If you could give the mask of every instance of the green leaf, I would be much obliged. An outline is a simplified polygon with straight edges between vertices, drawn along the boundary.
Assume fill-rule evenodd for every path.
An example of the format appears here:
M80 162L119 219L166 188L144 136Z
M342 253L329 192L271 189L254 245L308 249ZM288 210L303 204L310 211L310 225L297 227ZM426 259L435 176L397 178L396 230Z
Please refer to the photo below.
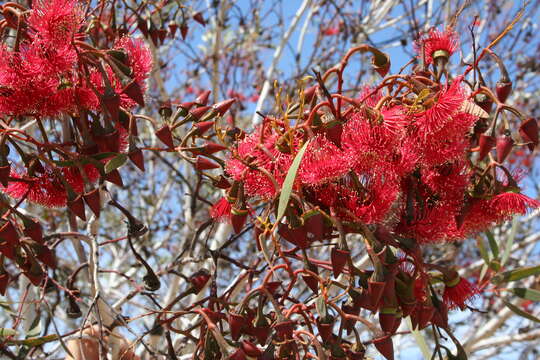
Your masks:
M33 321L27 333L26 334L26 338L33 338L39 336L39 335L41 332L40 318L38 315Z
M58 335L54 334L50 334L52 335L48 335L41 337L35 337L22 340L11 340L7 341L8 344L25 345L31 347L39 346L45 343L46 343L58 340Z
M531 289L523 288L510 288L509 291L513 293L517 296L527 300L536 301L540 301L540 291Z
M117 155L108 161L105 165L105 169L104 169L107 174L117 169L123 165L127 160L128 159L127 155L123 154L117 154Z
M279 199L278 208L278 212L276 222L279 222L283 216L286 210L292 191L297 172L299 168L302 158L306 150L309 143L309 140L304 143L304 144L295 157L288 171L282 187L281 193Z
M489 264L490 261L488 252L487 251L485 247L484 242L480 236L476 238L477 245L481 256L485 263L485 264Z
M508 238L506 243L505 248L501 261L501 266L504 266L510 255L511 248L512 248L516 233L517 229L518 221L518 217L514 216L512 220L512 225L509 237Z
M540 274L540 265L537 266L520 268L504 272L495 276L491 281L491 282L495 284L500 284L504 282L510 282L520 280L526 277L534 275Z
M0 328L0 337L3 337L14 336L18 334L18 332L12 329L4 328Z
M420 331L415 328L413 329L412 323L410 318L409 315L406 319L406 321L407 325L411 331L415 340L418 345L425 360L429 360L433 357L431 357L431 352L428 347L427 343L424 337Z
M512 311L518 315L530 320L536 322L540 323L540 319L529 313L523 310L507 301L503 299L502 300L507 307Z
M498 259L499 255L499 248L492 233L488 230L485 233L488 239L488 240L493 256L494 259Z

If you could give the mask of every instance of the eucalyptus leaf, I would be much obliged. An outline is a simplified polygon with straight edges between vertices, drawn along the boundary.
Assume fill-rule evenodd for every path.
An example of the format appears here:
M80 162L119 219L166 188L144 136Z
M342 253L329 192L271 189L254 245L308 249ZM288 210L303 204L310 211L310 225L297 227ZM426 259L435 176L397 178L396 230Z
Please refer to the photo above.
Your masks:
M117 154L117 155L108 161L105 165L105 169L104 169L107 174L117 169L126 163L128 156L124 154Z
M279 199L278 208L278 212L276 222L279 222L285 213L292 191L297 172L299 168L301 161L309 143L309 140L304 143L304 144L295 157L288 171L282 187L281 193Z
M493 284L498 284L520 280L529 276L540 274L540 265L536 266L520 268L504 272L495 276L491 281Z
M530 320L534 322L536 322L540 323L540 319L529 313L523 310L509 302L503 299L502 300L507 307L512 311L518 315Z
M517 296L524 299L534 301L540 301L540 291L531 289L523 288L510 288L508 290Z

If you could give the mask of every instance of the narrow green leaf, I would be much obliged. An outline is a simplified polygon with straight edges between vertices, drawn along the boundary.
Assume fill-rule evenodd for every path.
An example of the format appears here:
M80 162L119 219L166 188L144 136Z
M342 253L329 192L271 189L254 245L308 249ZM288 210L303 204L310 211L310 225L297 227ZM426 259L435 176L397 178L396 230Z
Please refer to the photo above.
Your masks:
M499 255L499 248L492 233L488 230L485 233L488 239L488 240L493 256L494 259L498 259Z
M489 255L485 247L483 239L479 236L476 239L477 245L481 256L485 263L488 264L490 263Z
M411 331L415 340L418 345L425 360L431 360L432 357L426 341L424 337L420 331L416 329L413 329L412 324L410 317L407 317L406 320L407 325Z
M25 345L31 347L39 346L45 343L46 343L58 340L58 335L54 334L50 334L52 335L48 335L41 337L37 337L29 338L22 340L11 340L7 341L8 344Z
M18 334L18 332L12 329L4 328L0 328L0 337L3 337L14 336Z
M512 220L512 226L510 232L510 234L507 240L503 254L501 261L501 266L504 266L510 255L511 248L512 248L516 233L517 229L518 221L518 217L514 216Z
M41 325L40 318L38 315L33 321L27 333L26 334L26 338L33 338L39 336L39 335L41 332Z
M117 155L108 161L105 165L105 173L109 173L117 169L123 165L127 160L128 159L127 155L123 154L117 154Z
M518 315L530 320L534 322L536 322L540 323L540 319L529 313L523 310L507 301L503 299L502 300L507 307L512 311Z
M523 288L510 288L508 290L517 296L527 300L536 301L540 301L540 291L531 289Z
M283 216L286 210L292 191L297 172L299 168L301 161L309 143L309 140L304 143L304 144L295 157L288 171L282 187L281 193L279 199L278 208L278 212L276 222L279 222Z
M540 274L540 265L537 266L520 268L504 272L495 276L491 281L492 283L497 284L508 282L517 281L529 276Z
M482 267L479 278L479 282L482 281L489 268L487 264L483 264Z

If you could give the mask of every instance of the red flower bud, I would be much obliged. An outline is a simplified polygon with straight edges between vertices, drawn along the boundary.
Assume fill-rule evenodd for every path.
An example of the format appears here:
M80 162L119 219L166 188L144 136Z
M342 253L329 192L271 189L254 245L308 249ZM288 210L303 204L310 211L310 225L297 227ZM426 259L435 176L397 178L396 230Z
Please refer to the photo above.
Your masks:
M247 325L247 321L245 317L239 314L233 313L229 313L227 317L227 320L229 324L231 334L231 338L235 341L237 341L242 333L243 328Z
M316 319L316 324L319 331L319 334L324 343L328 343L332 341L333 337L333 329L334 323L333 319L329 322L322 321L320 317Z
M149 34L148 31L148 27L147 20L145 19L139 18L137 22L137 26L145 38L147 38Z
M123 181L121 176L118 170L116 169L106 174L105 179L107 181L116 185L120 187L123 187Z
M120 97L113 89L109 88L105 90L105 93L101 97L101 102L103 106L109 114L112 121L117 122L119 117L120 102L121 102Z
M206 24L206 23L201 13L200 12L196 12L198 13L193 14L193 19L204 27Z
M350 258L350 252L347 250L338 249L337 247L333 247L331 251L331 261L333 273L334 277L336 278L342 273L345 266Z
M393 360L394 358L393 342L391 337L392 336L388 335L381 338L375 339L373 341L374 346L376 347L380 354L381 354L388 360Z
M256 358L262 355L263 352L254 344L248 341L244 340L241 344L241 346L245 354L248 356Z
M425 328L429 323L433 317L433 315L435 312L435 307L424 304L419 305L421 306L417 306L417 310L418 328L421 329Z
M84 200L96 217L99 217L101 206L99 188L96 188L83 195Z
M207 170L216 169L220 167L219 164L216 163L205 158L201 156L198 156L196 160L195 167L196 170L200 171Z
M318 293L319 285L318 279L315 276L306 274L302 274L302 278L309 288L316 294Z
M219 116L223 116L230 108L232 105L236 100L237 99L231 98L233 99L228 99L220 102L214 105L213 108L218 112Z
M244 226L247 218L248 213L248 209L238 209L234 207L231 210L231 223L233 227L233 229L236 234L240 233Z
M135 165L143 172L145 171L144 159L142 151L140 148L135 148L135 149L130 152L129 152L128 156L129 158L133 163Z
M209 129L213 127L214 123L213 121L205 121L203 122L195 123L194 125L197 129L197 135L202 135L208 131Z
M207 105L211 91L209 90L205 90L207 91L204 91L196 98L194 102L199 105L203 106Z
M73 199L67 201L67 206L72 212L74 214L80 218L81 220L86 221L85 210L83 198L80 194Z
M191 276L189 280L196 293L198 293L203 290L203 289L207 283L210 279L210 274L207 270L203 269L202 269Z
M310 104L314 98L316 94L317 88L318 90L318 85L315 85L305 89L304 94L304 100L305 104Z
M24 229L23 231L26 236L30 237L30 238L38 243L43 243L43 230L41 225L39 221L33 218L27 217L23 217Z
M479 160L483 160L485 157L491 150L496 144L496 138L493 136L488 135L484 134L481 134L479 140Z
M266 341L269 335L270 335L271 329L268 325L264 326L255 325L251 330L251 332L255 338L257 338L258 343L262 345L265 344Z
M8 245L15 246L20 243L19 242L19 236L15 227L10 221L6 221L0 228L0 241L4 241L8 243Z
M174 38L178 28L178 24L175 23L177 22L171 21L170 21L168 25L169 31L172 39L173 38Z
M169 148L173 148L174 146L171 129L169 125L165 124L159 129L155 132L156 137Z
M57 263L55 254L47 246L38 244L35 244L35 246L33 246L36 257L43 263L47 266L51 268L56 268L56 263Z
M143 92L138 83L134 80L131 80L123 90L123 93L142 107L146 106L145 105Z
M502 163L507 157L510 153L513 147L514 143L514 141L511 136L501 136L497 138L496 150L497 156L497 162Z
M539 142L539 133L538 124L535 118L530 118L521 124L519 128L519 132L524 141L530 143L527 145L531 153Z
M385 288L385 284L384 282L368 280L368 293L371 301L371 305L375 307L377 307L380 301Z
M187 36L189 28L187 25L183 24L180 26L180 30L181 34L183 40L185 40Z
M207 113L210 108L209 106L201 106L194 109L190 110L190 114L195 120L196 121L200 120L203 115Z
M273 327L276 331L278 336L283 340L292 338L292 334L295 326L295 322L288 320L276 323Z
M496 84L496 92L498 100L502 103L504 103L507 99L512 89L512 82L508 81L509 82L498 81Z
M228 149L224 146L213 142L208 141L203 147L203 152L206 154L211 154L221 151Z
M265 287L271 295L275 295L281 284L281 282L279 281L269 281L264 284Z
M379 313L379 322L382 330L386 333L391 333L394 328L395 323L396 319L396 309L394 308L382 308Z
M11 170L11 165L8 163L7 165L1 166L0 167L0 183L5 187L7 187L9 182L9 178Z

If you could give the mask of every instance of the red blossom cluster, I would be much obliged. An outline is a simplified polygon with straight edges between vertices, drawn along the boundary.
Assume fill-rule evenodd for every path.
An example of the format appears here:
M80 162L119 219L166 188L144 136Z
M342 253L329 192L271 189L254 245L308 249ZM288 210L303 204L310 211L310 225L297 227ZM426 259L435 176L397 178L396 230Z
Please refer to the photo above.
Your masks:
M480 290L454 270L451 262L444 265L426 262L422 251L429 245L460 241L530 209L540 207L540 202L521 193L516 173L506 168L505 161L515 148L528 147L532 151L538 144L537 120L524 118L519 111L506 103L507 94L495 93L483 84L473 85L465 78L471 68L456 76L448 73L446 65L458 46L458 35L450 28L443 31L432 30L416 42L419 64L407 75L387 75L390 63L386 55L369 46L360 46L349 51L341 63L318 78L318 85L304 90L298 103L286 104L278 116L266 116L251 134L229 130L233 138L230 154L224 161L224 174L231 184L220 181L227 194L212 207L210 214L217 221L230 221L236 233L240 233L248 220L255 225L255 241L269 262L265 243L271 239L278 255L266 278L270 279L278 268L286 268L292 279L284 294L275 296L285 315L269 319L243 305L230 314L228 322L235 341L245 336L233 358L243 359L247 355L246 342L258 339L256 330L262 316L275 329L280 359L301 351L293 330L298 323L290 317L296 312L306 319L314 317L310 307L286 307L286 298L300 276L323 304L314 323L323 345L330 350L333 358L363 359L359 345L354 348L333 336L340 316L340 328L352 332L361 309L378 314L382 332L371 342L388 359L393 359L392 338L404 317L410 316L414 327L421 329L431 324L449 332L448 311L456 308L465 309ZM379 84L372 84L353 98L342 93L343 70L354 52L373 52L373 68L385 78ZM332 286L328 279L330 275L349 278L345 293L335 297L347 299L339 308L329 295ZM511 135L507 122L500 121L502 111L516 115L521 122L518 136ZM360 247L370 257L372 270L359 270L352 259ZM308 252L313 245L328 247L329 262L311 257ZM217 182L207 171L220 166L207 159L198 159L196 168ZM326 88L325 82L332 74L338 77L338 90L333 92ZM292 194L284 195L287 186ZM265 280L264 288L272 293Z
M9 210L3 213L2 229L12 230L6 236L0 235L0 255L14 260L22 271L38 286L45 276L44 270L35 260L40 260L44 265L53 266L52 253L44 244L41 235L30 236L31 243L25 232L27 226L41 226L19 212L16 208L25 200L47 207L68 207L73 214L85 221L85 203L97 217L102 207L97 183L105 180L122 186L122 179L116 167L106 169L105 165L119 156L129 157L139 168L143 165L142 152L136 146L137 127L130 110L139 105L144 107L144 94L147 88L146 81L152 67L152 55L143 40L118 35L102 48L93 47L96 42L87 35L88 24L83 4L75 0L39 0L29 10L11 1L1 6L3 17L0 23L0 116L4 122L0 144L0 190L18 201L17 205L1 204ZM53 131L45 131L45 121L50 121ZM18 130L23 124L29 130ZM62 135L56 132L62 127Z

